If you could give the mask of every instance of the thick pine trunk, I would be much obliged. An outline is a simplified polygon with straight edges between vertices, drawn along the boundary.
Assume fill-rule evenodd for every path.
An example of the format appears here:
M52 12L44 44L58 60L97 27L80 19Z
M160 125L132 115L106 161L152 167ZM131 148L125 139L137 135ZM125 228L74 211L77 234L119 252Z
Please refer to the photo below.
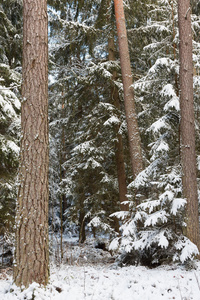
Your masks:
M22 97L23 97L21 113L22 133L19 178L19 189L16 216L16 248L14 270L14 280L17 286L27 286L33 282L46 285L48 283L49 271L48 236L48 201L49 197L48 188L48 90L48 72L47 67L48 61L47 8L47 4L46 0L24 0L23 13L24 26L23 29L23 74Z
M179 39L180 39L179 49L180 53L180 96L181 118L180 128L181 144L181 157L183 177L182 179L183 185L183 195L187 200L186 214L187 232L187 237L200 248L199 226L198 209L197 179L196 170L195 136L194 116L193 93L193 72L192 49L192 40L191 19L190 0L178 0Z
M119 48L121 68L123 85L124 93L124 98L126 118L127 122L129 143L131 160L133 174L134 178L142 171L143 167L143 161L142 156L141 143L139 131L137 120L137 116L135 108L133 85L131 69L129 53L128 46L128 41L127 37L125 19L123 5L123 0L114 0L115 11L117 30Z
M119 125L116 125L117 139L115 143L115 156L116 160L117 172L119 191L119 195L120 205L121 210L126 211L128 210L128 205L121 204L123 203L121 202L127 201L127 196L126 198L127 193L126 176L124 159L123 146L122 135L118 133L119 131ZM114 37L110 37L108 41L108 59L111 61L115 61L115 53ZM119 111L120 109L120 102L118 90L115 86L111 88L112 102ZM113 73L113 80L116 80L117 76L117 74L115 70Z

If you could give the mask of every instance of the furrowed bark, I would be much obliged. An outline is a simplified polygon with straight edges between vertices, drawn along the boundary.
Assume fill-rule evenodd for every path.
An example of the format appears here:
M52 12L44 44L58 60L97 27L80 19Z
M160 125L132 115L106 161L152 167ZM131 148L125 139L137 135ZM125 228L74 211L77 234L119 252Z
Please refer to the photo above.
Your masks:
M187 227L186 232L188 238L200 248L199 224L198 207L197 180L195 144L195 123L193 99L193 72L192 49L191 15L190 2L189 0L178 0L179 39L180 39L179 47L180 65L180 97L181 119L180 126L181 148L182 177L183 189L183 196L187 199L186 218Z
M23 71L22 75L23 79L22 92L21 125L22 132L19 177L19 189L16 216L16 242L14 272L14 280L17 286L23 286L28 287L33 281L44 285L48 284L49 272L48 233L48 202L49 198L48 187L48 161L49 157L48 142L48 72L47 67L48 63L47 6L46 0L24 0L23 11Z

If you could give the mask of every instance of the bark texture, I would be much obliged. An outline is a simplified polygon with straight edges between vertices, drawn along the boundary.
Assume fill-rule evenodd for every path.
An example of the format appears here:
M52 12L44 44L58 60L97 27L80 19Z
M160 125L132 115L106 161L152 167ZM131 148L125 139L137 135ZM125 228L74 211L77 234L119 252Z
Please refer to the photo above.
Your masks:
M135 108L133 84L129 53L128 46L128 42L126 28L124 12L123 5L123 0L114 0L115 11L117 30L119 48L121 68L123 84L125 109L127 123L130 152L132 168L134 178L142 171L143 167L143 163L140 137L137 120L137 116Z
M28 286L33 282L46 285L48 283L49 271L48 244L48 154L48 74L47 66L48 62L48 40L47 4L46 0L24 0L23 11L23 18L24 22L23 29L23 74L21 120L22 129L21 150L19 177L19 189L16 216L16 242L14 272L14 280L17 286Z
M180 38L179 48L180 56L180 96L181 118L180 128L181 146L181 157L183 177L182 179L183 185L183 195L187 200L186 216L187 230L187 237L200 248L199 226L198 211L197 177L196 170L195 136L194 116L193 93L193 72L192 49L192 40L191 19L190 0L179 0L178 3L179 38Z
M126 196L127 194L126 176L124 160L123 145L122 135L118 133L119 131L119 125L116 125L117 140L115 143L115 154L117 170L118 183L119 189L119 193L120 209L124 211L128 211L128 205L125 205L121 203L128 200ZM115 37L111 36L108 41L108 57L109 61L115 61L115 49L114 38ZM111 100L115 107L119 110L120 110L120 102L118 90L115 86L111 88L111 92L112 98ZM117 73L115 70L113 73L113 80L117 80Z

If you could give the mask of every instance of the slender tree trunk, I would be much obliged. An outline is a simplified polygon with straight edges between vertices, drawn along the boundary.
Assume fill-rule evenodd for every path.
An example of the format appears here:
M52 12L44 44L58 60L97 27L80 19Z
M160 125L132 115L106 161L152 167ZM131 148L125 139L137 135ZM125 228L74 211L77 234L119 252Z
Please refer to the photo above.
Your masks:
M23 13L23 74L22 97L23 97L21 113L22 130L21 151L19 177L19 189L16 216L16 248L14 270L14 280L17 286L23 286L27 287L33 282L46 285L48 283L49 273L48 234L48 201L49 197L48 188L48 88L48 73L47 66L48 62L47 9L47 4L46 0L24 0Z
M80 225L79 234L79 243L81 243L81 244L85 242L86 238L85 225L85 213L83 205L80 209L79 220L79 227Z
M180 128L181 142L181 155L183 178L182 177L183 189L183 195L187 200L186 216L187 230L187 237L200 248L199 224L198 213L198 199L197 188L196 165L195 140L194 114L193 97L193 72L192 49L192 38L191 21L190 0L178 0L179 39L180 39L179 49L180 53L180 96L181 118Z
M62 190L60 197L60 235L60 245L61 257L61 261L62 263L63 255L63 219L64 207L65 195ZM62 165L64 161L65 143L64 126L62 122L61 134L60 151L60 182L62 186L62 181L64 177L64 172L62 169ZM61 115L62 121L63 123L64 115L65 111L64 110L65 107L64 102L64 93L62 90L62 106Z
M119 125L116 125L117 139L115 143L115 155L116 159L117 173L119 190L119 194L120 206L121 210L123 210L127 211L128 209L128 205L121 204L125 201L127 201L127 196L126 198L127 193L126 176L124 160L123 146L122 135L118 133L119 131ZM108 41L108 59L111 61L115 61L115 49L114 38L115 37L111 36ZM115 106L119 111L120 109L120 102L118 90L115 86L111 88L112 101ZM115 70L113 73L113 80L116 80L117 76L117 74Z
M143 163L140 137L135 108L133 85L131 69L127 37L123 4L123 0L114 0L116 21L118 38L120 58L121 67L123 84L125 109L128 131L129 142L131 161L133 174L134 178L142 171L143 167Z

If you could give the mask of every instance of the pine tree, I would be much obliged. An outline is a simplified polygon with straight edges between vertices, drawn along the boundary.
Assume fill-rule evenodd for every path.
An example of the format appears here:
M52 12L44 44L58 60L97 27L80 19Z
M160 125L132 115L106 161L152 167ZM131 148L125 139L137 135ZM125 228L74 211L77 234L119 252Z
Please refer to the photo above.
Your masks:
M66 195L66 209L65 218L79 224L79 229L84 228L81 224L87 225L89 222L92 227L97 227L95 224L102 224L99 227L108 229L112 234L113 230L110 226L115 227L114 221L109 218L109 214L119 207L119 199L116 182L117 178L115 156L116 143L123 130L121 124L124 124L124 115L120 116L121 104L120 98L120 107L115 107L113 101L111 93L114 87L116 91L119 89L120 97L122 92L120 79L113 77L113 72L120 72L119 63L116 61L108 62L104 52L108 52L108 36L112 29L109 19L111 14L113 14L112 7L102 1L101 5L93 5L93 15L95 11L95 18L91 16L87 9L87 5L82 5L79 18L77 16L77 6L70 10L71 15L65 14L65 21L52 13L52 17L56 17L65 33L59 41L60 45L68 46L70 53L70 60L66 57L62 56L62 46L56 49L52 47L52 63L58 55L55 52L59 53L59 60L55 60L62 66L57 75L56 70L56 64L52 64L53 69L55 65L55 71L57 82L52 83L52 90L60 91L56 98L59 103L59 108L61 108L61 98L64 99L65 118L61 118L59 122L52 121L52 124L63 124L65 141L63 160L61 165L63 175L60 185L59 191ZM93 33L93 40L84 39ZM78 45L74 40L74 36L78 36L79 40ZM57 128L57 136L61 137L61 130ZM91 18L90 26L85 26ZM83 18L82 22L76 22L77 17L79 20ZM105 19L106 23L102 24L101 19ZM55 99L54 92L52 92L52 99ZM89 144L93 150L92 152L89 148ZM64 8L69 11L67 6ZM98 218L98 222L94 221ZM81 149L84 149L83 154Z
M130 219L122 225L122 238L113 241L111 248L117 246L119 241L122 249L126 250L124 260L134 263L137 261L144 264L156 265L164 261L168 262L172 260L184 262L196 255L198 251L196 247L184 234L184 228L185 226L184 217L186 202L183 196L182 190L180 160L179 149L179 119L180 121L179 91L177 85L178 74L177 47L178 40L177 29L177 8L174 2L173 7L171 1L158 1L158 4L152 3L148 22L144 21L144 25L133 32L146 36L146 44L141 54L143 59L141 66L137 67L140 72L141 77L135 84L136 99L141 111L139 119L141 134L146 161L146 167L129 186L129 192L131 212L132 214ZM141 203L135 209L132 198L135 191L139 189L140 193L136 195ZM147 61L145 71L143 62ZM141 76L142 73L146 75Z
M32 282L47 285L49 273L48 268L48 195L48 114L48 84L47 61L48 59L47 4L46 0L38 1L24 1L23 12L23 61L22 112L22 131L20 163L19 178L19 187L16 217L16 247L14 271L14 280L16 285L28 287Z
M129 54L127 37L126 30L125 19L123 7L123 1L119 0L114 0L115 7L115 11L117 30L119 47L120 59L122 74L123 85L124 93L124 98L126 117L128 130L130 153L132 166L133 176L135 177L142 171L143 167L143 162L141 144L140 136L137 121L137 117L135 109L134 97L133 93L131 68L130 63L130 59Z
M200 251L199 223L198 202L197 184L196 163L195 138L194 110L193 101L193 70L192 47L191 11L190 2L186 0L184 1L178 1L179 38L180 40L179 46L180 58L180 96L181 118L180 126L181 150L181 154L183 190L183 196L187 199L186 212L186 235L198 248Z

